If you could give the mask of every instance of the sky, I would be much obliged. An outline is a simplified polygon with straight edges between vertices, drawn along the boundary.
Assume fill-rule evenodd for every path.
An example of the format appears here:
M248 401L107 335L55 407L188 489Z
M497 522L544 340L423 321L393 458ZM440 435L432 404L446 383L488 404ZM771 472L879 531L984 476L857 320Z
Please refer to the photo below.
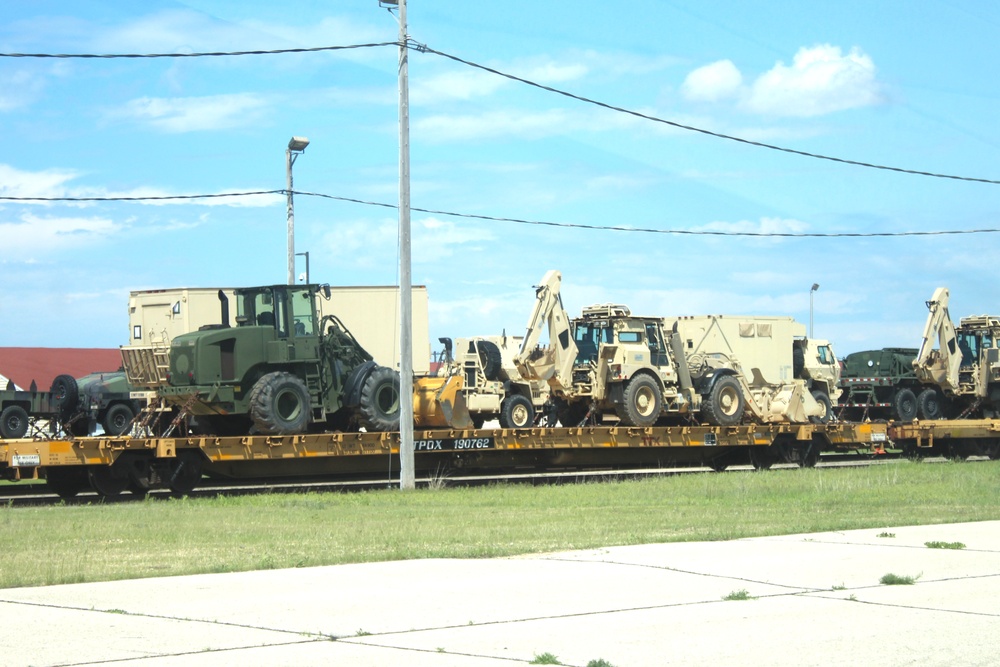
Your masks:
M409 51L410 189L412 211L412 284L428 287L430 338L523 333L534 302L533 287L550 268L563 272L562 300L572 316L591 303L623 303L639 315L783 315L808 324L812 302L815 337L831 340L837 353L920 343L927 301L938 286L950 288L952 317L1000 312L991 270L1000 248L1000 233L937 234L1000 228L1000 185L964 179L1000 180L1000 78L995 76L1000 7L972 0L810 3L668 0L479 3L414 0L406 4L410 42L549 87L669 123L591 104L424 51ZM309 252L311 281L339 285L393 285L399 283L399 129L398 48L394 44L335 51L192 58L0 58L0 346L111 347L127 344L129 290L277 284L287 277L285 149L292 135L312 141L293 168L295 197L295 252ZM400 29L395 16L373 0L284 2L36 0L0 4L0 54L129 54L231 52L395 43ZM254 196L86 202L20 201L12 198L160 197L271 191ZM864 167L756 146L747 141L857 162L962 177L942 178ZM676 124L745 140L736 141L680 127ZM910 237L865 235L934 232Z

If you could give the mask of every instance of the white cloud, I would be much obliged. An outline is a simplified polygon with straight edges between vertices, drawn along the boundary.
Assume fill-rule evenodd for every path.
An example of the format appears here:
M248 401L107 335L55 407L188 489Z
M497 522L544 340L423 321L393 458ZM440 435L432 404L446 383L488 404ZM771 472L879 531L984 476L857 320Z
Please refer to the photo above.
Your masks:
M68 248L77 249L114 235L121 229L120 225L109 219L101 217L41 217L25 212L17 221L0 222L0 236L5 240L0 246L0 255L6 259L16 259L28 261L41 249L48 253Z
M790 66L780 61L770 70L759 76L749 85L744 84L744 76L730 60L723 60L695 69L685 79L681 91L687 100L703 102L719 102L735 98L739 109L760 115L786 117L814 117L848 109L874 105L883 101L881 87L876 77L876 69L872 59L855 46L845 56L840 47L823 44L815 46L799 48Z
M148 124L160 130L171 133L213 130L259 125L267 110L268 103L262 96L248 93L182 98L156 98L146 97L130 100L123 109L112 112L113 117L124 117Z
M739 93L743 83L742 74L730 60L721 60L694 70L686 77L681 87L681 93L687 100L714 102L733 97Z
M819 45L811 48L801 48L795 55L791 67L780 62L754 82L744 104L746 108L754 112L769 115L811 117L847 109L873 105L881 101L880 87L875 76L876 69L871 58L856 47L844 56L839 46Z

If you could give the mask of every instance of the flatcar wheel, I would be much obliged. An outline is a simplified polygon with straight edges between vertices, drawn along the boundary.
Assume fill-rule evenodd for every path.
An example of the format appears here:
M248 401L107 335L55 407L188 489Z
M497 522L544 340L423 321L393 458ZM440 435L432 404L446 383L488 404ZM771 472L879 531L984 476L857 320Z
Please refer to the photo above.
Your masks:
M172 492L179 495L188 494L196 487L202 476L202 463L197 453L181 452L177 456L176 465L171 472L168 485Z
M99 495L105 498L111 498L116 497L128 488L129 484L129 480L128 476L114 466L93 466L89 468L88 475L91 486Z
M750 461L755 470L769 470L775 462L774 454L770 450L770 448L756 447L750 447L749 454Z
M49 489L63 499L71 499L88 487L88 478L86 470L81 466L70 466L59 468L50 468L46 470L46 483Z

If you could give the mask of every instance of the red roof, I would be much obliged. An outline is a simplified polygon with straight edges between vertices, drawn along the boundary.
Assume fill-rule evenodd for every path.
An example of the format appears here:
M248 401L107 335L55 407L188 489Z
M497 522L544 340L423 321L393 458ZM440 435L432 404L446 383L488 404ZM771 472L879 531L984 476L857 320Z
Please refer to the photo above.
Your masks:
M0 374L12 380L19 388L28 389L34 379L39 390L47 391L57 375L66 374L79 378L94 372L111 372L121 368L122 363L119 349L85 348L46 348L0 347Z

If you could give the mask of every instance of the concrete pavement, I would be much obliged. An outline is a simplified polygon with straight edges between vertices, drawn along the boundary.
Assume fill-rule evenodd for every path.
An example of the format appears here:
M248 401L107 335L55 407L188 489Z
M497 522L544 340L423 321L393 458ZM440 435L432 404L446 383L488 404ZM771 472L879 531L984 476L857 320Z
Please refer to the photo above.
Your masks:
M0 590L0 665L254 666L309 665L475 667L528 663L547 652L565 665L629 667L651 665L992 665L1000 663L1000 521L743 539L725 542L656 544L483 560L421 560ZM917 578L912 585L881 585L879 579L886 574ZM963 542L965 549L932 549L925 542ZM725 600L744 591L749 599Z

